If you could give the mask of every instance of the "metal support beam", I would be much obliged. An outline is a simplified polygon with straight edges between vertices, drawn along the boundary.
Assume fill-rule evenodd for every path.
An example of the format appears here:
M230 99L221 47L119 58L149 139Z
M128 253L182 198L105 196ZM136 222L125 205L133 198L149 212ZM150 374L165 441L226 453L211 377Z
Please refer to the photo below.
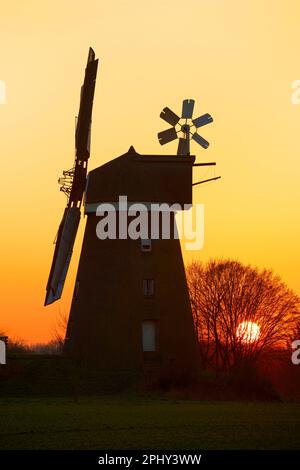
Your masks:
M219 177L216 177L200 181L201 182L193 183L192 186L194 186L208 182L220 179L221 177L222 176L217 176Z
M206 163L196 163L192 165L194 166L215 166L216 164L216 162L208 162Z

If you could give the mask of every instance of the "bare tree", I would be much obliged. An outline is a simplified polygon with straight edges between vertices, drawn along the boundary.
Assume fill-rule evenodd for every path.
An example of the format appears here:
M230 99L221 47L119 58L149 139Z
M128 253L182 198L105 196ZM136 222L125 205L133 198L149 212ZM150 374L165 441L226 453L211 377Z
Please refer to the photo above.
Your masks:
M52 341L49 344L51 343L54 348L55 349L60 352L62 352L65 338L68 321L68 317L66 313L59 311L59 314L57 319L55 328L54 329Z
M211 367L228 370L238 363L248 361L255 361L266 352L284 348L300 317L300 299L276 276L270 270L259 270L232 260L212 261L205 265L198 263L192 263L187 269L187 276L195 327L197 335L201 360L204 368Z

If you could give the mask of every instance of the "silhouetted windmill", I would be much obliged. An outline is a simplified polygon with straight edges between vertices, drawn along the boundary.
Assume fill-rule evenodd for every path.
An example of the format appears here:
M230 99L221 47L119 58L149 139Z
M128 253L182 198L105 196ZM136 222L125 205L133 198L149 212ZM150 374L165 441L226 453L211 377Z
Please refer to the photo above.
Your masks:
M91 171L86 178L91 117L97 67L94 52L90 50L82 94L76 134L76 157L74 169L63 173L62 189L68 196L68 203L60 226L51 270L47 287L46 305L60 298L71 256L80 216L80 208L84 192L84 211L87 219L67 329L64 352L73 358L96 363L99 368L108 370L127 371L183 376L194 372L198 365L197 347L180 243L174 234L168 238L162 236L154 237L148 232L147 238L141 235L137 238L124 237L119 230L114 237L107 236L100 240L97 236L97 226L104 216L96 212L100 204L106 203L107 213L117 214L118 223L125 218L127 230L132 218L129 208L134 204L142 202L147 209L155 206L178 204L183 210L192 204L193 166L212 165L216 163L195 163L195 157L188 154L190 137L206 149L207 142L194 130L213 120L208 114L190 121L194 104L193 100L184 100L182 118L184 122L166 107L162 116L173 128L159 134L161 143L166 143L177 137L177 132L181 131L184 135L179 142L179 151L177 155L139 155L132 146L126 153ZM125 209L120 202L120 196L127 196L128 205ZM174 226L175 213L171 213L169 223Z

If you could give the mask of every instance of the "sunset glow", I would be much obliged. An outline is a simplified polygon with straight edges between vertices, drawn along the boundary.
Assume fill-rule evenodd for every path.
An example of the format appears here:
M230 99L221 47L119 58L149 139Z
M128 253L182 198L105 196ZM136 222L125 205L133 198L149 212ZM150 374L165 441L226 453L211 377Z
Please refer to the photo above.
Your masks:
M251 343L258 340L258 339L260 335L260 328L258 324L254 322L248 321L244 321L239 324L238 329L237 327L236 335L242 342L247 343Z
M188 36L188 48L182 34L182 2L177 0L158 2L143 2L136 0L105 2L90 0L83 2L30 0L26 2L1 2L2 28L1 72L0 79L5 90L5 104L0 104L1 148L2 162L1 239L0 306L1 310L0 329L10 337L18 337L30 342L50 341L60 312L69 315L85 221L81 222L62 299L45 309L43 305L47 280L53 254L53 243L66 201L57 183L62 171L72 167L74 160L74 121L78 112L79 98L88 47L92 46L100 59L94 106L89 171L125 153L131 145L141 154L174 154L177 150L177 142L162 148L156 134L164 129L159 114L165 105L179 114L183 98L196 99L197 116L209 111L215 122L205 128L205 138L211 143L207 150L191 145L199 163L217 161L217 167L194 167L194 181L221 175L218 181L193 187L193 204L205 204L205 236L203 249L197 253L183 249L184 261L230 258L261 268L271 268L294 290L300 295L299 269L300 253L298 246L300 234L299 201L300 141L299 137L300 105L292 102L293 83L300 78L298 58L300 2L218 0L208 2L196 0L189 2L190 15L185 18L185 31Z

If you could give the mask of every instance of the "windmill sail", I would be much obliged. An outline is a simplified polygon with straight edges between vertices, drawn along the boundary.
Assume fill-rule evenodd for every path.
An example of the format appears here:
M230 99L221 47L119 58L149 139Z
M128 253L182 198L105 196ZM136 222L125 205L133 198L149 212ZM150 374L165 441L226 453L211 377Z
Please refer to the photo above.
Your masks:
M67 183L61 188L68 196L68 202L61 222L59 227L53 259L46 290L46 294L45 305L49 305L60 298L62 293L70 262L80 219L80 208L86 183L87 167L87 162L90 155L90 143L91 121L93 103L98 63L94 51L90 47L89 52L84 81L81 90L80 106L76 129L75 138L76 155L74 168L63 173L68 175Z
M45 305L52 303L60 298L62 293L68 269L70 262L80 219L80 209L77 207L73 207L69 208L66 208L61 222L59 228L56 244L53 261L49 278L47 286L47 293Z
M87 166L87 161L90 155L90 143L91 121L92 112L97 70L98 64L98 60L95 60L95 52L90 47L85 74L84 84L81 89L81 94L80 105L76 129L75 136L76 157L73 184L71 190L69 203L71 207L73 205L81 204L86 182Z

